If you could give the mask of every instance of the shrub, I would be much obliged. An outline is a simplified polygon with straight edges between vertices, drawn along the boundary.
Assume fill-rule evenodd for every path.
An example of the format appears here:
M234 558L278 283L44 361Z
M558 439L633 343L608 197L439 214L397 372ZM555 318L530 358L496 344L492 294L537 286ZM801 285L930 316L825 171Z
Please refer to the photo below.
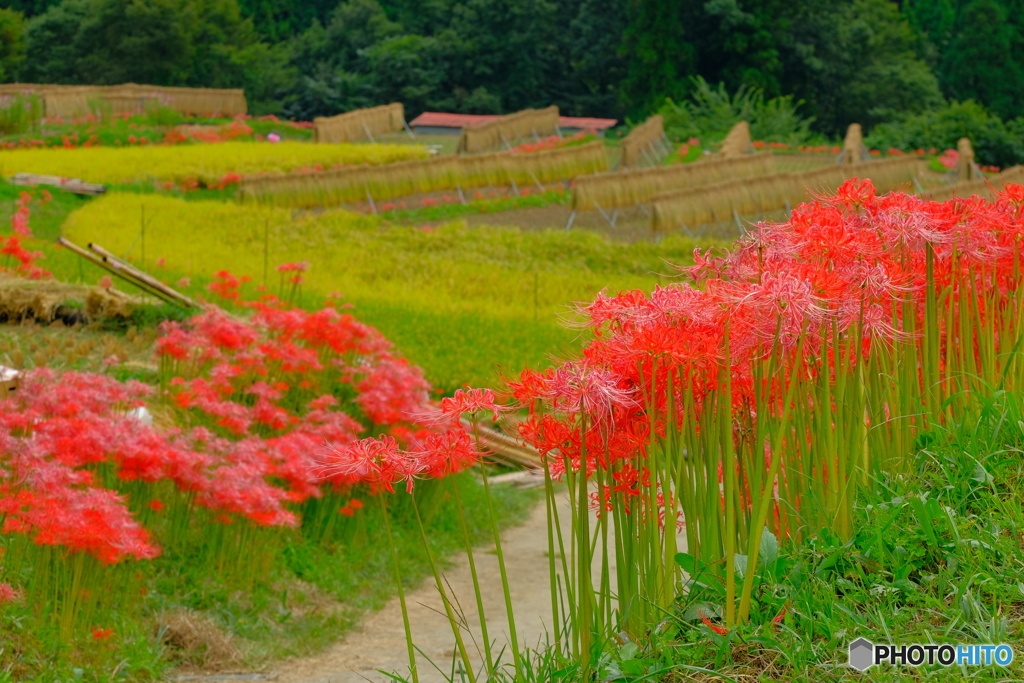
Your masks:
M690 96L690 100L677 103L668 98L659 112L663 117L667 136L681 139L704 136L712 141L720 141L736 123L745 119L750 125L752 138L797 144L807 141L811 137L810 128L813 119L804 118L796 111L802 102L794 102L791 96L777 97L766 101L762 90L742 86L731 96L721 82L716 88L699 76L693 79L694 89Z
M7 135L28 132L37 128L44 112L42 100L38 96L32 95L16 95L12 96L0 97L0 135Z
M1012 121L1004 123L1000 118L976 102L970 100L963 102L951 102L943 108L909 116L887 123L880 124L873 128L865 139L865 144L872 149L883 149L894 148L903 150L956 148L958 139L967 136L971 141L979 163L1005 167L1024 162L1024 118L1019 117Z

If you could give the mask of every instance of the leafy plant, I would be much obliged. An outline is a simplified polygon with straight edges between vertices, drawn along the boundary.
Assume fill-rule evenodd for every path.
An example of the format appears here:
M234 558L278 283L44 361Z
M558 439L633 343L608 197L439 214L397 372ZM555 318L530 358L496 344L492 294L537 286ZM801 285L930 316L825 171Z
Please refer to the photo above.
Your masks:
M45 112L43 102L37 95L9 95L0 97L0 135L18 134L37 130Z
M950 102L944 107L880 124L874 127L865 138L865 144L871 148L882 149L894 148L907 151L917 149L956 149L958 140L964 136L970 139L979 163L1005 167L1024 162L1024 116L1006 123L975 101Z
M692 77L693 88L688 100L677 103L669 98L658 112L664 117L666 134L674 138L686 139L692 137L705 138L710 142L719 142L737 122L746 120L750 125L752 139L780 142L794 145L806 142L811 136L810 127L814 120L803 117L797 112L801 102L794 102L790 95L766 100L763 90L742 86L730 95L723 82L714 87L701 77Z

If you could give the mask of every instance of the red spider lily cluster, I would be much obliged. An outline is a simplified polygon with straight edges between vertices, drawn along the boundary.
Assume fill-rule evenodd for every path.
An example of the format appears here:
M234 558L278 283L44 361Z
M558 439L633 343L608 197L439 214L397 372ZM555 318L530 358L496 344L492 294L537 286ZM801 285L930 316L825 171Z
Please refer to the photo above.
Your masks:
M155 187L167 191L177 189L183 192L188 192L206 189L222 190L227 188L232 185L236 185L240 183L242 179L242 175L235 172L230 172L222 177L219 181L213 182L205 182L195 178L187 178L176 183L172 181L168 181L156 183Z
M378 488L393 492L395 483L405 482L406 491L412 491L414 480L418 478L441 478L467 469L480 461L481 455L469 433L457 425L464 413L490 412L495 417L507 408L498 404L491 390L470 389L457 391L452 398L443 399L439 411L434 410L433 420L435 424L454 424L455 426L438 433L429 433L413 441L404 449L395 438L388 436L358 440L342 448L332 448L332 455L321 465L320 476L325 479L338 476L360 476L366 478Z
M953 169L959 164L959 151L952 149L946 149L939 157L940 164L947 169Z
M57 124L70 123L84 128L81 134L76 131L52 136L47 139L29 138L0 142L0 149L62 148L67 149L108 145L123 146L174 145L192 143L216 143L234 140L251 135L255 140L262 140L263 136L253 134L253 129L243 121L250 116L237 116L229 123L216 126L203 125L175 127L162 133L155 130L152 136L130 134L121 138L121 131L114 130L116 137L104 144L97 133L105 126L94 116L90 115L66 122L58 118L46 119L47 123ZM308 129L315 125L309 122L280 121L276 117L260 117L256 120L270 120L295 129ZM132 113L112 114L105 125L112 129L119 121L132 119ZM138 129L146 127L133 122L128 124L129 129ZM87 135L86 139L82 140L82 134Z
M814 146L808 145L806 146L798 146L797 151L801 153L824 153L838 155L841 151L841 147L836 146L822 145Z
M556 135L545 137L531 143L526 143L509 149L511 153L528 153L565 147L584 141L588 135L595 135L595 131L582 131L570 136L560 137Z
M519 436L549 458L550 472L611 470L618 492L638 496L643 488L656 486L642 461L652 441L683 420L682 383L696 404L690 413L700 416L702 402L720 387L723 374L730 377L734 414L749 423L756 400L753 366L779 349L786 358L812 372L823 357L830 363L859 363L876 346L905 340L904 329L922 329L928 276L940 292L969 282L981 293L1014 290L1019 269L1020 240L1024 238L1024 186L1009 185L994 203L976 197L937 203L900 193L877 197L871 182L851 179L834 195L798 207L786 224L763 223L723 255L695 252L695 265L682 270L691 282L600 297L580 309L595 337L578 359L544 371L525 370L509 387L516 405L528 409L531 416L519 427ZM829 357L829 343L837 334L861 339L863 356L853 351L850 358ZM916 317L908 328L901 323L906 310ZM786 389L780 380L768 388L776 393ZM978 316L997 315L983 309Z
M237 290L242 280L226 274L212 287L218 294L253 310L253 317L243 322L214 307L193 319L187 326L168 324L157 350L171 376L169 394L175 405L235 448L261 449L266 455L247 459L250 467L259 462L267 469L258 476L273 477L287 485L281 489L283 499L295 501L318 495L317 486L309 481L309 473L326 441L338 448L354 442L369 429L389 432L382 440L420 449L422 458L440 458L438 449L450 446L436 441L437 409L429 402L430 388L420 369L394 354L390 343L374 329L330 307L312 314L289 306L270 294L255 302L242 302ZM322 480L339 488L361 483L391 491L393 481L409 479L409 467L378 469L372 466L339 468L335 457L333 471ZM460 462L477 457L472 449L459 454ZM284 265L301 273L304 263ZM464 467L460 464L448 468L453 472Z
M471 466L480 456L467 433L456 427L430 399L431 388L420 370L395 354L390 343L376 330L330 307L313 313L291 308L270 295L254 302L244 301L235 292L242 279L221 278L220 292L253 313L245 320L212 306L185 323L167 323L157 349L165 379L161 391L135 381L123 383L102 375L36 369L25 371L20 389L0 402L0 533L25 535L39 546L57 546L89 554L106 564L155 557L160 551L118 490L119 482L169 482L187 495L191 506L208 509L221 524L243 519L262 526L294 526L301 523L294 505L331 490L344 492L361 483L373 494L421 476L441 477ZM137 409L147 404L158 414L172 413L178 426L160 429L138 418ZM367 433L378 433L380 447L354 446ZM157 497L137 504L162 514L165 503ZM353 498L338 513L351 516L363 505ZM14 594L0 586L0 601L13 599Z
M41 279L51 277L52 273L34 264L37 260L44 257L43 252L27 250L21 240L31 238L32 234L29 220L31 213L29 206L33 198L28 191L22 192L15 204L15 209L11 218L11 228L14 234L6 237L0 237L0 254L7 256L7 267L11 266L12 260L18 263L15 270L18 274L31 279ZM45 203L51 200L51 195L48 191L43 190L40 201Z

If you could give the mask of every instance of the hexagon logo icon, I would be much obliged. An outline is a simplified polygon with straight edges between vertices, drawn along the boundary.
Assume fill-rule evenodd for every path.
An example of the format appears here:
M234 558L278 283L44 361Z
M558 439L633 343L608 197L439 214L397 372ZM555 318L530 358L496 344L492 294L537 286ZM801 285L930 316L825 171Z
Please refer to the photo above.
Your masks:
M849 644L849 666L860 672L862 672L874 665L873 656L874 646L871 642L864 638L859 638Z

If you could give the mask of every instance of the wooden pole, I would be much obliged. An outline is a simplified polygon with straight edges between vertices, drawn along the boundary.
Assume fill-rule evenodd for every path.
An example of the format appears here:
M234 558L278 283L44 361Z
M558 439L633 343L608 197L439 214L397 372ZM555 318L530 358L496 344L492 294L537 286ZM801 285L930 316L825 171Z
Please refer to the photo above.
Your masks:
M573 209L570 214L565 227L565 230L570 230L574 221L576 215L576 211L577 210Z
M534 286L534 315L535 323L538 319L539 303L539 271L535 269Z
M141 207L141 230L140 232L141 246L140 267L144 267L145 263L145 216L144 203Z
M105 263L110 265L113 269L123 271L133 278L187 306L196 308L200 306L189 297L174 290L150 275L119 259L114 255L97 244L91 242L88 246L90 250L100 255Z
M545 187L542 185L536 175L530 170L530 175L535 184L540 192L543 193L546 191Z
M165 294L150 287L144 283L133 278L123 270L115 267L109 263L105 262L103 258L95 255L62 237L57 240L57 243L104 270L125 281L141 290L147 294L171 303L177 303Z

